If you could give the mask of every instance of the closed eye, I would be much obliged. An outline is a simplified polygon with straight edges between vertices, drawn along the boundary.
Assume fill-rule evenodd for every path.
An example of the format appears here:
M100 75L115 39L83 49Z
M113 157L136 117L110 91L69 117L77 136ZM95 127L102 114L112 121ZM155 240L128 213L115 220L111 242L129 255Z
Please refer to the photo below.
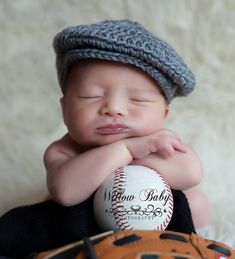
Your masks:
M102 96L77 96L80 98L88 99L95 98L102 98Z
M134 102L150 102L150 100L149 99L139 98L131 98L130 100Z

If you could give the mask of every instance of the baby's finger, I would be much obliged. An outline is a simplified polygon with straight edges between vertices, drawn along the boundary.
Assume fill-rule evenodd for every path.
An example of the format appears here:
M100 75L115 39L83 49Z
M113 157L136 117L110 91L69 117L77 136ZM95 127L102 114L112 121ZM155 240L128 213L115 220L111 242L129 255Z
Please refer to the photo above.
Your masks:
M167 135L175 138L180 141L181 141L181 140L178 134L175 132L171 130L167 129L163 129L159 131L158 130L158 134L163 135Z
M176 140L177 141L172 141L172 145L174 149L183 153L186 153L187 151L187 146L181 142Z
M163 143L165 144L161 145L162 146L158 148L156 153L161 157L165 159L172 157L173 153L174 155L175 150L171 143Z

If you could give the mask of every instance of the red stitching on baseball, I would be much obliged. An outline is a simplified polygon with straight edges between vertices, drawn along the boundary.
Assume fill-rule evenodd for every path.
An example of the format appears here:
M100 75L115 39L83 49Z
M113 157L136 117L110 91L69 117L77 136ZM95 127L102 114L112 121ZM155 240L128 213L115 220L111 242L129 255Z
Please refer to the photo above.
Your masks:
M166 215L167 217L160 226L160 230L164 230L166 228L170 221L172 216L173 210L173 198L171 190L168 184L164 178L163 179L162 175L157 172L153 169L152 169L159 177L161 179L163 184L166 191L169 196L169 203L168 201L169 209L167 211L167 215ZM157 230L159 230L159 226L158 225ZM164 229L163 227L164 225Z
M131 227L129 223L126 219L122 218L123 215L124 217L124 213L118 210L117 208L122 208L124 207L121 201L113 200L112 199L111 205L111 209L116 208L116 213L115 211L114 219L116 223L121 230L123 230L128 227L132 228ZM122 190L120 191L124 190L125 185L126 181L126 174L123 167L119 167L114 173L113 190L118 192L118 191ZM125 226L125 228L123 229L123 226Z

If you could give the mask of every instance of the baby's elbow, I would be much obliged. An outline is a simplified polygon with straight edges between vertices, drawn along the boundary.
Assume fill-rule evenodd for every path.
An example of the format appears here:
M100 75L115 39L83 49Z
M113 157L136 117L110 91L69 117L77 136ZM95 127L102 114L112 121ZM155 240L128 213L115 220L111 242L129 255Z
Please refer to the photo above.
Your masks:
M182 165L181 171L182 169L185 173L185 178L187 183L186 184L185 189L188 189L197 185L201 183L203 176L203 167L201 162L198 156L195 151L188 147L187 151L184 155L184 163L180 164Z
M57 203L63 206L67 207L69 206L68 199L66 199L65 195L57 190L56 190L49 188L49 191L52 199Z
M75 203L71 201L71 199L64 194L62 193L54 193L52 196L53 200L57 202L59 204L65 207L69 207L75 205Z
M48 184L48 188L51 196L54 201L59 204L65 207L69 207L74 205L78 203L73 200L69 191L70 190L66 190L62 185L61 189L58 185L56 186L49 186Z
M201 183L203 176L203 170L202 165L200 161L195 161L191 163L189 167L187 172L185 173L189 174L190 182L190 187L193 187Z

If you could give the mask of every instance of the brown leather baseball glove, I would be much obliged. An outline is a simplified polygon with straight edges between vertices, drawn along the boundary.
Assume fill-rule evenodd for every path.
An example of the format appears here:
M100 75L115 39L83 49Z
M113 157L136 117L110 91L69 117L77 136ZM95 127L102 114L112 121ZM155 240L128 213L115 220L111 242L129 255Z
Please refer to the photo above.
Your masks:
M115 233L111 232L107 232L100 235L85 239L60 248L55 250L41 253L36 256L35 259L57 258L64 259L62 258L91 259L99 258L102 259L118 259L122 258L129 259L171 259L169 258L184 259L188 258L193 259L205 258L208 259L216 259L235 258L235 250L222 243L204 239L195 234L189 235L177 232L169 231L159 231L130 230L126 231L122 231Z

